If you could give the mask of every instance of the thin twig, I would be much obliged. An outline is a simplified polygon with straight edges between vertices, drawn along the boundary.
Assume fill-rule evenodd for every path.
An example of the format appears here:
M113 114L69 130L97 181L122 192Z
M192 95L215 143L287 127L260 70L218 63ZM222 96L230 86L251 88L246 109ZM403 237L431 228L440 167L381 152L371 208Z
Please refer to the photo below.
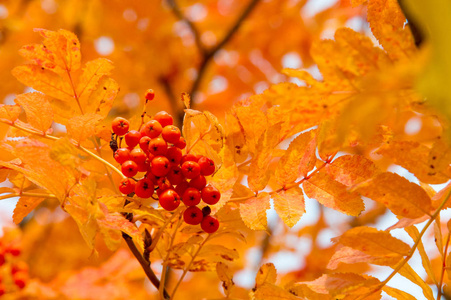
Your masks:
M443 261L441 274L439 283L438 288L437 300L440 300L442 295L442 287L444 276L445 271L447 266L446 267L446 263L448 248L450 241L450 232L448 232L445 247L443 257Z
M146 261L137 248L132 239L128 234L124 233L122 233L122 237L126 242L129 248L138 261L142 267L146 275L151 282L157 289L158 290L160 286L160 282L159 280L151 268L149 262ZM166 290L163 287L163 291L164 299L169 299L170 297Z

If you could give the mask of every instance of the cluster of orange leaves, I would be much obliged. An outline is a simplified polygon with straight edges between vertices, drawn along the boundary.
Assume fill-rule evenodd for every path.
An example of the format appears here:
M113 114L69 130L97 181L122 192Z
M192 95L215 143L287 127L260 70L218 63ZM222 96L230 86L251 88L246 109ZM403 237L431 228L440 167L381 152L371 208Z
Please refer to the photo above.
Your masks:
M20 196L12 219L18 224L43 201L53 201L75 220L82 237L93 254L105 251L104 246L114 252L103 265L85 269L76 274L64 274L44 283L37 280L20 293L29 297L66 298L88 298L107 288L132 290L138 288L135 298L145 297L146 292L135 283L144 277L128 252L119 250L124 234L131 238L136 248L151 261L161 261L163 266L162 283L168 267L181 270L180 278L173 288L173 297L187 271L216 271L226 296L258 299L380 299L382 291L398 299L414 299L412 295L386 284L398 273L420 286L426 299L434 299L432 289L407 263L417 249L429 279L442 294L442 285L449 283L449 257L447 253L451 228L443 229L439 213L450 206L450 186L436 193L429 184L447 183L451 177L451 153L445 133L446 124L415 90L415 82L420 73L425 54L417 48L396 0L368 0L368 18L373 34L383 48L376 46L369 38L348 28L337 29L334 40L323 40L312 44L311 55L323 78L318 80L304 70L284 69L282 73L305 82L304 86L286 82L273 85L262 93L236 103L226 114L223 125L212 113L189 109L189 98L184 98L186 107L183 134L192 153L210 156L220 168L210 180L222 193L221 201L211 208L222 225L216 233L208 235L195 226L185 226L181 221L179 209L172 213L159 209L153 200L122 196L115 188L122 175L114 166L109 146L110 132L108 115L119 90L118 84L111 77L113 62L103 58L92 60L82 66L79 40L72 32L36 30L43 39L42 44L24 46L19 53L30 63L13 68L12 74L22 83L38 91L17 95L14 105L0 105L0 121L10 126L6 137L0 145L2 156L0 174L1 181L8 179L14 187L1 187L2 199ZM249 292L235 286L229 264L240 257L236 240L252 239L251 230L269 231L267 213L272 203L280 219L289 227L296 225L305 212L304 194L324 206L356 218L355 226L334 239L336 244L315 278L304 278L297 273L278 281L274 264L263 264L257 274L255 287ZM422 237L433 222L440 265L432 263L422 244ZM384 232L368 225L388 209L400 220ZM385 281L366 274L369 264L391 267L393 271ZM402 166L418 179L419 184L386 169L393 164ZM422 121L422 129L416 134L406 134L404 129L408 120L414 117ZM403 228L414 240L413 246L391 235L389 230ZM66 127L66 132L53 135L54 121ZM414 225L425 221L426 225L420 233ZM448 230L447 237L442 236L442 230ZM76 288L83 285L85 294ZM165 295L161 283L160 296ZM95 284L104 278L104 285ZM132 122L142 122L137 116Z

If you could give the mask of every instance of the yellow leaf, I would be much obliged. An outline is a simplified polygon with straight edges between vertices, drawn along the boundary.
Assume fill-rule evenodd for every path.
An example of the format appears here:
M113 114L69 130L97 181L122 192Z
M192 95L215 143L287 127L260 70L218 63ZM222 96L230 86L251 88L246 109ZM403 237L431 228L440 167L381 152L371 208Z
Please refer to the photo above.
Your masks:
M418 185L409 181L403 177L393 173L386 172L380 174L373 179L360 185L357 189L358 192L364 196L370 198L383 204L391 210L394 214L412 219L421 217L426 214L429 215L432 209L431 200L427 193Z
M376 228L366 227L356 227L347 231L337 239L341 244L363 252L369 255L376 256L383 256L397 254L405 257L409 252L410 246L395 237L391 236L389 232L377 230Z
M284 289L273 284L268 283L264 283L263 285L258 288L255 292L251 292L252 298L250 299L261 300L298 300L300 299Z
M252 159L250 166L250 170L247 178L248 182L249 188L255 192L262 190L265 188L270 178L270 174L268 168L272 158L272 153L275 147L280 141L279 137L281 125L279 124L275 124L267 129L263 135L260 138L256 148L256 152L254 157Z
M398 2L395 0L369 0L368 5L368 19L372 32L382 46L388 53L392 59L396 60L412 56L412 54L416 52L416 47L412 35L408 26L404 26L406 19L399 6Z
M396 298L394 299L403 300L416 300L417 298L401 290L386 285L383 287L383 291L387 293L390 296Z
M23 66L19 66L13 69L12 73L20 82L37 90L49 96L60 100L64 102L70 102L75 101L74 92L69 82L65 80L59 75L53 72L35 65L25 65Z
M208 257L209 259L217 261L218 259L221 261L232 261L240 257L237 250L235 249L231 249L221 245L207 244L202 247L198 254L198 257Z
M69 140L68 138L60 138L53 144L52 148L49 153L50 158L58 162L63 166L67 166L74 169L80 165L81 160L78 154L78 150L75 147Z
M80 67L81 58L80 49L80 44L76 35L68 31L61 29L57 32L43 29L35 29L35 32L38 32L44 39L43 44L46 46L44 51L48 54L47 56L49 59L54 61L54 63L62 69L69 72L78 70Z
M403 256L396 253L391 253L386 255L374 256L370 255L366 253L350 247L344 246L335 251L333 255L329 261L327 268L333 270L339 267L340 263L350 264L359 263L367 263L385 266L392 266L399 262L403 257Z
M34 128L44 133L49 129L52 124L53 120L53 111L48 99L44 94L33 92L34 93L29 93L18 95L15 101L17 103L24 109L27 115L27 120L30 125Z
M233 274L229 269L226 264L222 262L218 262L216 265L216 272L218 276L218 278L224 283L222 284L226 297L230 296L231 291L234 286L233 278Z
M233 153L233 158L236 163L240 163L245 161L248 157L248 148L246 144L246 139L245 135L244 130L240 125L238 119L231 114L226 112L225 121L225 135L226 137L225 142L231 153Z
M139 250L143 251L143 240L141 234L135 224L130 222L121 214L116 212L110 213L105 210L104 211L105 218L97 218L97 222L99 226L100 232L103 236L106 244L109 249L113 251L119 247L122 240L122 232L123 232L132 237Z
M259 193L257 197L254 197L248 200L244 203L240 204L240 213L241 217L244 222L250 229L257 230L267 230L267 219L266 212L270 207L270 197L268 193L264 192Z
M256 153L256 148L259 141L260 136L264 133L267 127L267 119L265 115L256 105L253 101L250 106L240 106L234 108L234 116L238 119L239 125L242 129L248 150L252 153Z
M279 216L284 222L287 226L292 227L297 223L305 212L305 207L304 196L302 190L298 187L294 187L287 190L283 190L279 192L272 195L272 198L274 202L274 207Z
M352 186L362 182L371 178L380 172L374 163L368 159L362 156L358 155L345 155L339 157L332 162L326 166L327 173L333 178L337 181L347 186Z
M98 83L95 89L89 94L89 98L86 99L86 102L81 103L83 109L83 113L91 113L99 115L106 117L110 110L116 97L119 90L119 87L116 81L109 77L103 76Z
M25 217L38 206L41 202L45 200L45 198L33 197L21 196L18 201L14 210L13 215L13 220L15 224L19 224L23 219Z
M96 126L102 118L102 116L95 114L88 113L90 114L79 115L72 118L68 121L67 127L67 131L70 137L76 141L79 144L84 141L88 138L95 135Z
M184 102L185 108L190 109L191 99L188 93L182 93L181 97L183 104Z
M277 276L277 272L275 267L274 264L270 263L265 263L267 264L262 265L257 273L255 281L256 281L255 288L259 288L262 285L266 283L271 284L275 284L276 282Z
M424 145L411 141L393 141L388 144L380 148L377 153L393 159L394 163L399 165L405 168L416 176L421 182L432 184L438 184L443 183L449 180L449 175L445 176L441 173L436 172L428 163L430 150Z
M399 274L408 279L415 284L421 287L424 296L429 300L433 300L436 298L434 298L432 290L430 286L424 282L422 278L411 268L409 264L404 264L404 266L399 270Z
M316 161L316 131L312 130L301 134L292 141L284 155L281 158L279 162L275 173L275 177L278 183L283 186L294 181L301 175L305 177L309 171L310 171L314 168Z
M18 118L20 114L21 110L20 106L18 105L8 105L0 104L0 119L2 119L11 122L9 123L14 123Z
M353 192L349 192L346 186L334 180L327 174L322 172L319 172L307 180L304 181L303 186L305 194L310 198L316 199L317 201L326 206L343 213L354 216L359 215L364 209L364 205L363 201L357 193Z
M100 79L104 76L110 75L112 70L114 69L113 64L110 60L103 58L100 58L93 60L86 63L81 76L80 77L79 82L76 88L78 98L80 103L82 107L88 106L88 100L91 94L98 86Z

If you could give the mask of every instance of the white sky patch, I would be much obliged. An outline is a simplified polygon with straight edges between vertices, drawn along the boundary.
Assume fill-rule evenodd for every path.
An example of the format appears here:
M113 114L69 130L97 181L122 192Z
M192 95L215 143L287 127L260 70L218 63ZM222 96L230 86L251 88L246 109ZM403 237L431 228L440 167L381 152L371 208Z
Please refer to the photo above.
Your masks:
M102 36L100 37L94 41L94 45L97 52L101 55L107 56L111 54L114 50L115 46L113 39L109 37L105 36Z

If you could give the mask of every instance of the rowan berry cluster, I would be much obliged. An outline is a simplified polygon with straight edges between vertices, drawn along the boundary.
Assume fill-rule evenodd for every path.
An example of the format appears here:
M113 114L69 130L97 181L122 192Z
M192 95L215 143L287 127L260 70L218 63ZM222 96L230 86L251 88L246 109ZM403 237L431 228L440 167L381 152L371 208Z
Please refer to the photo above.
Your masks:
M15 245L4 245L2 241L0 241L0 297L7 293L16 291L24 288L25 287L29 277L28 270L28 265L24 261L20 260L20 256L21 252L20 248Z
M184 221L188 224L194 225L201 224L201 228L208 233L213 233L218 229L219 223L217 219L210 215L211 210L208 205L214 205L219 201L221 194L215 187L207 184L206 176L212 175L215 171L215 164L211 159L205 156L185 153L186 143L179 128L173 125L173 119L171 115L163 111L158 113L149 121L142 124L138 130L131 130L129 121L121 117L115 118L112 123L113 137L113 143L119 144L114 153L114 158L121 166L121 171L127 178L123 179L118 187L122 194L134 194L141 198L151 198L158 199L160 206L168 211L172 211L179 207L181 201L187 207L183 214ZM152 100L154 96L153 91L149 90L145 96L146 100ZM198 207L202 199L207 206L202 209ZM122 136L126 146L122 147ZM119 143L116 142L119 136Z

